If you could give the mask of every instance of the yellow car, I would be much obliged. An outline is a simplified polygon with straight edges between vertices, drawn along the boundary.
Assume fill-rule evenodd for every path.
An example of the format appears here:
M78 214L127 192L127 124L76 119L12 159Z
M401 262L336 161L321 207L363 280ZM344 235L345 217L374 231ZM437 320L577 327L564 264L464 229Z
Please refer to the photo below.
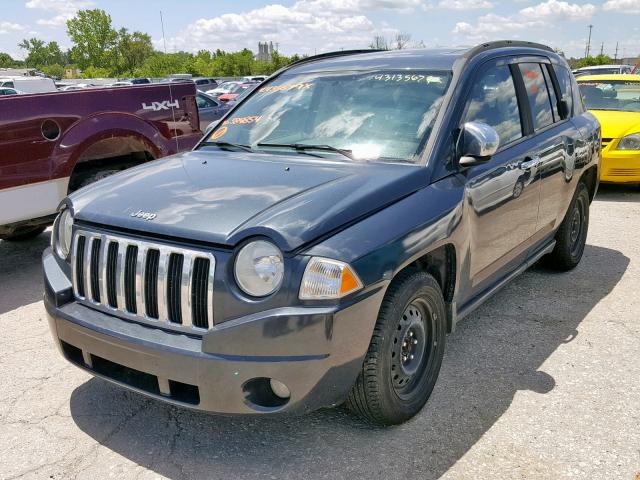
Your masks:
M602 133L602 160L601 181L616 183L640 183L640 75L618 74L598 75L580 76L576 79L587 109L596 116L601 125Z

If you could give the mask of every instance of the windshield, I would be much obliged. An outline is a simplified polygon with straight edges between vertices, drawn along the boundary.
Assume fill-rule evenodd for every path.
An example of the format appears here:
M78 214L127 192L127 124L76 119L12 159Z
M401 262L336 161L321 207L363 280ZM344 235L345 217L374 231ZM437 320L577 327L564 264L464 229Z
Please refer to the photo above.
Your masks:
M634 81L624 80L582 81L578 80L578 84L580 89L581 94L588 109L597 110L611 110L640 112L640 81Z
M337 155L338 150L353 160L418 162L417 154L421 145L427 139L449 83L451 72L444 72L406 71L328 72L282 75L267 84L263 84L221 124L215 128L203 144L215 142L247 146L254 150L268 150L274 148L297 150L301 155ZM319 146L322 153L314 151L309 145Z

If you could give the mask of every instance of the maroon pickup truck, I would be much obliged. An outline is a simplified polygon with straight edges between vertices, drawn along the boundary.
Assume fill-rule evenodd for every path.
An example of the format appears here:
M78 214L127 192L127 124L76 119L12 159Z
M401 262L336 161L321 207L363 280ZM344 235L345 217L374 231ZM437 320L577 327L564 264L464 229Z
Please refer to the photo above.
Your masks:
M51 223L58 204L68 193L117 171L151 160L192 148L202 136L195 99L196 90L194 83L175 83L171 84L147 85L0 97L0 240L19 240L32 237L40 233Z

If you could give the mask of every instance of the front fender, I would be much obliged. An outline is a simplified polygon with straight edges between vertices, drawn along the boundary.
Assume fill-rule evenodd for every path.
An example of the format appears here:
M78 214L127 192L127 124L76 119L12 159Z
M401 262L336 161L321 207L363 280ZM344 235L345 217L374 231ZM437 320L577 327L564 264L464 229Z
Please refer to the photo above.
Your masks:
M456 176L450 176L430 185L399 201L307 250L304 254L321 256L346 261L352 265L365 285L372 285L382 282L386 285L403 268L432 251L446 244L452 244L457 252L466 251L464 229L464 224L461 220L464 191L464 185ZM456 257L456 279L459 278L460 265L464 257L458 253Z

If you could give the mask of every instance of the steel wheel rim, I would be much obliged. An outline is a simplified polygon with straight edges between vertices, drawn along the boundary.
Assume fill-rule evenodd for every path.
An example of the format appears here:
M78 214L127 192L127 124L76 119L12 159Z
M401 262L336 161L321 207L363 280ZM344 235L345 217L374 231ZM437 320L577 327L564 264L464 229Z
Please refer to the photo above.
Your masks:
M582 198L579 198L577 202L572 216L570 234L571 254L576 255L581 247L581 241L584 233L585 213L584 203Z
M391 349L391 375L392 387L397 396L402 399L407 399L420 385L426 376L425 373L432 362L433 354L435 349L434 334L435 330L433 313L427 302L421 299L414 299L406 308L402 315L392 340Z

